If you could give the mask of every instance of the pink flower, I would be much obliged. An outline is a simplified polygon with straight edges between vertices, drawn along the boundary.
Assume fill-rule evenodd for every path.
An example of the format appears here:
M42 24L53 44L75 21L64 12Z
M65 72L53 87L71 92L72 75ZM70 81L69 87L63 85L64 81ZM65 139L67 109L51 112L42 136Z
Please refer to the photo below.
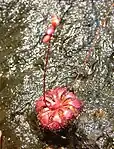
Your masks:
M51 36L49 35L45 35L42 40L43 43L49 43L50 39L51 41Z
M38 118L40 122L43 127L48 129L51 130L57 130L62 128L66 126L67 126L68 123L79 115L80 111L81 110L83 106L83 102L78 99L77 96L72 93L73 92L68 91L66 87L57 87L55 88L50 90L45 93L45 102L44 100L44 96L42 96L38 99L36 101L36 108L37 118Z
M56 28L60 23L61 19L54 15L52 17L51 24L54 25L52 26Z
M47 35L51 35L51 37L54 33L55 29L53 26L51 26L47 29L46 33Z

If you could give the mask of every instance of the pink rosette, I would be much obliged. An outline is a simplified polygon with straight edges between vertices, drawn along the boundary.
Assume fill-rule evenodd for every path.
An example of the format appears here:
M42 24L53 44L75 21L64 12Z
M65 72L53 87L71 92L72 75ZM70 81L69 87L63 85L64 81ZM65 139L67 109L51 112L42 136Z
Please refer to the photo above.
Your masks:
M40 97L40 98L36 100L35 109L36 109L37 117L38 118L40 122L44 129L45 128L46 128L50 130L57 130L63 128L68 125L68 123L79 115L80 111L81 110L83 106L83 102L81 100L80 101L76 95L69 91L68 91L66 87L57 87L55 88L50 90L45 93L45 102L44 99L44 95Z

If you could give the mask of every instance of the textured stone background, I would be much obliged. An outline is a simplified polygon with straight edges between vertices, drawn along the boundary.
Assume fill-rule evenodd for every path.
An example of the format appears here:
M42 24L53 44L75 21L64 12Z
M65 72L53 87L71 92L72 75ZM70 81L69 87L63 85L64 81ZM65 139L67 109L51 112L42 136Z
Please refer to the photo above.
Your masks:
M95 144L97 144L99 149L113 149L114 114L113 106L114 104L114 15L114 8L112 8L106 18L107 26L101 27L98 40L95 40L96 31L109 8L113 2L113 0L55 0L0 0L0 129L3 133L3 149L41 149L46 147L46 143L40 140L38 133L40 133L34 123L35 119L34 112L34 102L43 92L43 78L44 54L47 46L41 43L41 39L51 19L51 15L56 14L62 18L62 22L61 26L57 28L54 38L51 43L51 49L46 81L46 88L50 89L56 86L65 86L72 87L77 96L84 101L84 109L79 119L78 127L79 129L73 134L74 136L66 147L68 149L79 149L84 148L96 149ZM94 49L86 65L84 65L84 60L89 49L93 46L95 41ZM81 143L79 143L79 138L81 138ZM84 135L83 136L80 130L82 130Z

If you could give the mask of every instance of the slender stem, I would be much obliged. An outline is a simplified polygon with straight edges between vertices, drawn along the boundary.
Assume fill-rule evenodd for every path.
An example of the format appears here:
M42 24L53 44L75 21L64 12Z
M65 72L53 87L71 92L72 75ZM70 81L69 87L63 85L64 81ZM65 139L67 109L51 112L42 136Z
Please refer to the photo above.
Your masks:
M86 56L85 60L84 61L84 66L86 64L93 50L93 48L90 48L87 55Z
M86 56L84 62L84 66L86 64L90 56L93 51L96 44L96 42L100 37L100 28L101 30L100 26L98 26L95 33L95 37L93 41L93 45L89 50Z
M46 105L45 95L46 87L46 82L45 84L46 78L46 74L48 62L50 49L50 41L48 44L48 49L45 53L45 64L44 69L43 82L43 87L44 101Z
M94 49L94 47L96 43L95 41L97 41L100 37L100 30L103 26L104 28L107 20L107 18L108 16L111 11L111 10L114 6L114 3L112 3L112 4L106 13L104 19L101 20L102 24L101 22L101 25L98 26L96 32L95 39L94 37L93 47L90 48L87 55L86 56L85 61L84 59L84 64L86 64L91 54Z

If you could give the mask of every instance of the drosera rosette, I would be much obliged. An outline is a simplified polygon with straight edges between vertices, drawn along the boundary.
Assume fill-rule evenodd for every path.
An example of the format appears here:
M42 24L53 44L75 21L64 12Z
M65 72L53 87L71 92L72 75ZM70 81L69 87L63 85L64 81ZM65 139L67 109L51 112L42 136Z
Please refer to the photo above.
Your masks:
M76 95L69 91L68 90L66 87L57 87L55 88L45 92L45 102L44 99L44 95L40 97L36 100L36 105L35 110L36 108L37 118L38 118L40 122L42 127L51 130L58 130L62 128L65 128L73 119L78 118L79 115L83 107L83 102L81 100L80 101Z
M45 55L45 62L43 80L43 95L40 97L35 101L35 110L37 115L37 119L39 120L42 127L43 128L53 131L55 131L59 130L68 126L68 125L73 119L78 118L79 115L83 107L83 102L80 100L78 98L75 94L67 89L67 87L56 87L56 88L45 91L46 85L45 86L46 74L47 68L49 55L50 49L50 41L55 31L55 30L60 24L61 19L58 17L54 15L55 16L52 16L51 24L48 28L42 40L42 42L47 44L48 46L48 48Z

